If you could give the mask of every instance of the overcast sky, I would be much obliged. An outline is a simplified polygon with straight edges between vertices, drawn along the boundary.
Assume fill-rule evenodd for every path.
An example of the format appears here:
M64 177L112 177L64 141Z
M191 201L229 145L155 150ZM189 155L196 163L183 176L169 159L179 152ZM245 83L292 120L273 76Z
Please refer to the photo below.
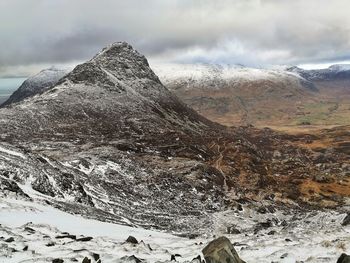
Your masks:
M51 65L72 65L89 59L104 46L117 41L128 41L138 50L147 56L151 63L166 62L177 62L186 63L199 62L241 64L258 67L279 64L327 64L350 60L350 0L191 0L38 0L0 0L0 76L9 75L26 75Z

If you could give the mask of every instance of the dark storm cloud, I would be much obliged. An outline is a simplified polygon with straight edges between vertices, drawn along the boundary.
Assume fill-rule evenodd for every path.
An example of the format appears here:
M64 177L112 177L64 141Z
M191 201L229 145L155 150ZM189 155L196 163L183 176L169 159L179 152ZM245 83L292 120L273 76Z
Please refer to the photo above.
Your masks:
M98 0L0 0L0 72L26 67L32 69L37 65L71 63L88 59L103 47L110 43L123 40L129 42L152 60L157 61L237 63L250 65L313 63L327 61L345 60L350 58L350 17L348 13L350 1L346 0L222 0L215 1L203 0Z

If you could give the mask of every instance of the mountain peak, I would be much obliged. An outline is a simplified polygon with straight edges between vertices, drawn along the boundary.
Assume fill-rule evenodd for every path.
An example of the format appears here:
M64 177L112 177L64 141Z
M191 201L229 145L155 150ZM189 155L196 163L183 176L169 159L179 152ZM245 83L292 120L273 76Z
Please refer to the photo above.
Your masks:
M125 42L116 42L104 48L90 60L78 66L69 74L69 78L75 82L77 81L93 79L95 83L97 79L108 81L112 78L116 78L120 81L133 81L143 79L147 79L155 82L160 83L158 78L151 69L147 60L144 56L137 51L129 44Z
M141 65L142 63L145 66L149 67L149 63L148 62L144 55L141 54L137 51L129 44L126 42L116 42L114 43L109 45L104 48L89 61L93 61L97 63L101 63L105 64L105 62L109 61L109 62L113 61L124 62L137 62Z
M126 54L126 53L130 55L131 54L136 54L139 56L144 57L144 56L138 53L129 43L125 42L115 42L111 44L110 44L102 49L101 51L94 56L92 60L93 60L100 57L114 57L115 55Z

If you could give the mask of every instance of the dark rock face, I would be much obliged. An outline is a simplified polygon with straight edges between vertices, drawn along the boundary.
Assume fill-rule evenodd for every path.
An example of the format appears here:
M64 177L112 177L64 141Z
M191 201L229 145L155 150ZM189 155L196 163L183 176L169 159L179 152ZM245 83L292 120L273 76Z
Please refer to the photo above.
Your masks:
M343 219L342 225L345 226L350 225L350 213L346 214L348 215Z
M49 89L57 83L57 82L69 72L66 70L57 69L53 68L49 68L51 69L46 69L24 81L22 85L11 95L9 99L2 104L1 107L7 106L21 101L27 98L41 93Z
M338 258L337 263L350 263L350 256L344 253L342 254L340 254L342 255Z
M138 242L136 238L132 236L129 236L126 241L126 242L134 244L138 244Z

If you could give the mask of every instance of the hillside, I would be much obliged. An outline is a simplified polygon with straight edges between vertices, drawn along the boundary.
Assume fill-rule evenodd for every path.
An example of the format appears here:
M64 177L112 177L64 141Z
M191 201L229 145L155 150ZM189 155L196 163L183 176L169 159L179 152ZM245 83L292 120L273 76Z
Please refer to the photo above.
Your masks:
M344 66L334 66L324 70L303 70L296 67L276 69L261 69L247 68L240 66L225 66L202 64L160 64L152 66L163 83L186 103L207 118L227 126L252 124L257 126L264 127L312 125L339 125L350 124L349 100L350 96L350 71Z

